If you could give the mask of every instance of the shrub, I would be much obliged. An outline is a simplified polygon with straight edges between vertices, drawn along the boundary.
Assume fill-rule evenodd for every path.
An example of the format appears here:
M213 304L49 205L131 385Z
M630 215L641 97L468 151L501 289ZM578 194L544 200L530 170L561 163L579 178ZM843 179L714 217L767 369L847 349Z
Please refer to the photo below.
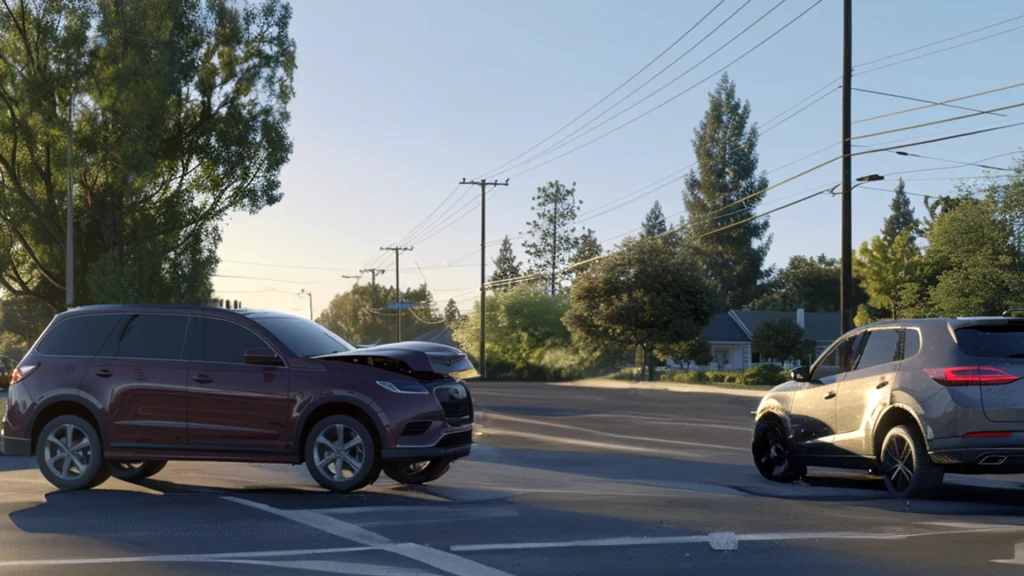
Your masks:
M724 383L726 378L725 374L718 372L712 372L710 375L710 381L716 383Z
M747 386L775 386L786 381L786 377L780 366L767 364L755 366L742 373L739 380L742 385Z
M694 371L689 374L692 374L692 378L691 382L700 384L709 382L709 378L706 372L702 371Z

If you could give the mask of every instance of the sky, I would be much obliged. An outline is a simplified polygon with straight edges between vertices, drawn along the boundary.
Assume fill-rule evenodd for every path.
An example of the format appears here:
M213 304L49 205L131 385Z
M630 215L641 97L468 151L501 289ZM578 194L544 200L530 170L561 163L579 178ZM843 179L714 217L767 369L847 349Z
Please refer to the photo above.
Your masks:
M291 33L297 44L296 96L290 105L293 154L281 174L283 201L256 214L234 213L225 223L215 290L218 297L240 300L244 306L309 314L310 298L316 316L336 294L349 290L361 268L387 269L377 281L394 285L394 254L379 249L403 241L414 249L401 254L401 286L427 283L441 308L453 296L464 311L470 310L479 288L480 190L457 183L495 171L565 125L636 73L706 14L720 0L617 0L417 1L294 0ZM814 4L815 0L787 0L729 45L711 55L779 2L769 0L725 0L707 19L626 87L525 158L549 147L666 67L738 9L733 18L634 95L599 119L600 123L678 77L672 84L602 127L533 162L495 175L511 182L487 195L487 262L490 266L503 236L520 237L531 214L531 195L548 181L574 182L585 213L621 199L633 201L578 225L593 228L607 251L638 226L656 199L673 222L684 216L681 181L664 181L693 162L692 133L704 113L720 70ZM940 101L1023 82L1024 18L876 63L871 61L1024 14L1020 0L855 0L853 20L854 88ZM832 81L835 87L842 72L842 1L824 0L797 21L727 69L740 97L750 101L752 121L766 128L758 144L759 166L774 185L841 154L841 91L823 91L824 98L773 128L769 121ZM853 239L855 246L879 232L899 173L929 168L951 168L905 174L908 193L938 195L979 180L951 180L986 174L984 169L883 151L853 158L853 175L883 174L887 179L853 191ZM767 262L782 267L792 255L840 254L840 198L822 195L769 216L772 239ZM874 137L868 135L969 114L968 110L934 107L853 124L855 151L1013 123L1024 117L1023 107ZM967 163L1020 149L1024 126L905 149L911 153ZM842 169L838 160L766 192L760 212L839 183ZM855 121L919 106L916 102L855 90L851 112ZM1024 102L1024 86L956 102L981 111ZM687 91L638 120L563 157L554 158ZM906 62L900 61L995 34L999 35ZM985 163L1007 167L1013 158L1005 155ZM924 215L923 197L911 196L918 215ZM419 233L408 234L441 204ZM523 259L522 239L514 240L517 255Z

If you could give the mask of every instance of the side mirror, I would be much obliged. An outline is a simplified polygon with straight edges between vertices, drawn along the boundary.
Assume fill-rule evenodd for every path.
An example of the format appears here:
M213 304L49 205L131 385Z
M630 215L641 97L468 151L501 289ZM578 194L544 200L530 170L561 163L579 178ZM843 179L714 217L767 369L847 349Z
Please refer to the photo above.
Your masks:
M263 366L283 366L284 362L274 351L268 348L259 347L250 349L244 353L244 360L245 364Z
M798 366L800 367L793 368L790 372L792 380L800 382L805 382L809 381L810 377L809 367L805 366Z

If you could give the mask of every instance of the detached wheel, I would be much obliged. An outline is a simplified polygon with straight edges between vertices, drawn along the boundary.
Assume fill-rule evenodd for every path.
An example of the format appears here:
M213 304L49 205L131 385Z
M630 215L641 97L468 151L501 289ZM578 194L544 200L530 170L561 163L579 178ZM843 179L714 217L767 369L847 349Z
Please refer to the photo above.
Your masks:
M60 490L80 490L97 486L110 477L109 469L103 460L102 445L99 435L90 423L80 417L72 415L64 415L53 419L44 426L37 440L36 457L41 472L48 481Z
M944 477L944 470L932 464L929 459L923 438L917 429L901 425L890 430L883 441L880 467L886 487L893 496L900 498L926 498L936 495L940 488Z
M383 470L388 477L401 484L418 485L434 481L446 474L450 470L451 461L444 459L433 460L411 463L384 465Z
M763 477L769 480L777 482L793 482L806 475L806 466L795 462L791 455L790 444L787 439L785 430L781 423L773 419L769 418L760 420L756 425L752 445L752 453L755 465Z
M307 438L304 450L307 468L314 479L323 487L334 492L345 493L360 489L375 481L380 471L374 437L361 422L349 416L338 415L325 418L314 425Z
M108 464L110 475L120 480L128 482L137 482L149 478L158 473L166 466L167 461L122 461L110 460Z

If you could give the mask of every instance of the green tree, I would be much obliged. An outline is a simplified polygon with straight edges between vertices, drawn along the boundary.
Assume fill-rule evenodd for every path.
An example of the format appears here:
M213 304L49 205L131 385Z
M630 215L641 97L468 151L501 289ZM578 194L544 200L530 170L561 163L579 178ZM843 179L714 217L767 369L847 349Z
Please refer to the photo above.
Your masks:
M921 264L921 253L914 243L914 233L912 228L906 228L899 232L891 243L887 243L881 236L875 236L868 242L863 242L853 262L868 297L868 305L885 311L890 319L901 319L901 304L905 289L919 281L919 272Z
M503 239L499 251L498 256L492 261L495 267L489 281L496 282L514 279L523 275L521 266L516 257L509 237L506 235ZM506 290L514 286L516 282L510 282L494 287L495 290Z
M928 237L929 243L927 258L936 274L936 283L930 290L930 303L936 314L942 316L998 315L1007 308L1018 305L1024 295L1024 276L1016 266L1020 257L1015 244L1012 225L999 215L999 206L991 199L969 202L961 202L956 208L937 216Z
M444 313L445 320L448 326L451 327L459 323L462 318L461 312L455 300L450 298L445 308Z
M905 183L901 177L894 191L895 194L890 205L890 214L885 219L882 230L882 238L884 242L891 245L896 239L899 234L905 231L909 231L909 244L916 244L919 224L917 220L908 195L905 190Z
M761 356L762 361L769 359L780 361L791 359L807 359L814 351L814 343L805 339L804 334L804 329L792 320L784 318L768 320L762 323L755 329L751 339L751 349Z
M549 292L553 295L558 293L557 276L576 252L579 242L575 226L576 217L582 201L576 199L575 182L570 188L556 180L536 189L537 193L532 198L534 215L534 219L527 223L527 240L523 245L528 256L530 265L532 271L542 273L548 278Z
M375 308L375 296L383 292L383 301L395 300L395 288L378 286L376 295L372 286L357 284L349 291L335 296L315 321L354 344L371 344L393 342L395 338L397 314L402 313L402 335L404 340L409 340L436 329L444 319L436 313L433 297L425 284L415 288L403 290L402 300L422 304L413 311L403 311Z
M694 133L693 146L697 161L697 171L691 170L685 180L683 199L688 215L688 237L696 257L715 290L719 309L741 308L758 296L760 282L765 275L763 265L770 243L767 218L738 223L752 217L763 196L754 194L768 186L766 175L757 172L758 160L757 148L758 132L756 125L750 125L750 105L737 97L735 84L724 73L715 90L710 93L708 109ZM711 232L731 224L737 224L719 232Z
M621 249L596 262L594 266L577 280L570 294L570 307L563 320L580 344L592 347L617 347L622 350L640 349L649 375L653 377L653 350L664 349L699 337L700 331L710 320L714 307L712 293L707 282L683 251L677 250L664 240L628 238Z
M570 260L570 264L574 265L572 271L573 279L586 272L593 264L590 260L599 256L603 253L603 248L597 238L594 230L587 228L580 237L576 248Z
M697 365L705 366L711 363L713 360L712 348L710 343L702 338L698 337L673 346L657 350L656 353L664 358L672 358L685 365L691 362Z
M279 173L293 149L287 131L295 65L295 42L287 35L292 9L279 0L262 0L256 3L164 0L56 0L48 2L8 2L0 14L0 219L0 286L11 295L36 298L55 312L64 308L65 237L67 130L71 125L74 144L74 242L76 304L107 302L156 302L205 303L211 295L210 277L216 267L220 222L232 211L256 212L281 200ZM72 96L75 103L74 119L68 117Z
M667 224L660 202L655 201L652 207L645 217L642 226L641 236L646 238L659 236L667 232Z
M802 308L810 312L836 312L839 307L840 275L840 266L837 259L828 257L823 254L815 257L793 255L786 266L775 273L764 285L765 294L750 303L747 308L753 310L769 310L790 311ZM866 302L867 298L856 277L853 289L854 305Z

